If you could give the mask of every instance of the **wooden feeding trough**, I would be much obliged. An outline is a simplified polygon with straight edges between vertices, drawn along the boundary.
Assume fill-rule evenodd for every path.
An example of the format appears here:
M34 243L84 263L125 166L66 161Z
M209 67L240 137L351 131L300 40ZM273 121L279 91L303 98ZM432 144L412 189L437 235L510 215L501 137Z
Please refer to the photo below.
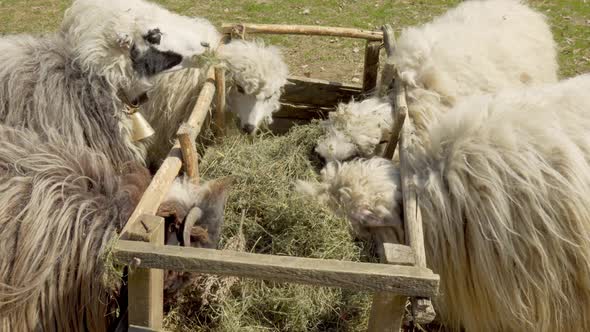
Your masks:
M310 26L239 24L223 24L223 32L233 38L255 33L276 34L294 34L358 38L367 40L363 86L358 86L307 78L293 77L282 98L283 107L275 117L289 121L313 118L331 110L339 102L373 91L385 96L393 80L395 103L391 110L397 124L385 154L392 157L399 138L406 241L405 245L393 243L386 230L379 230L374 237L379 249L381 264L363 263L257 254L164 245L164 220L154 214L182 168L195 182L199 182L198 159L194 143L209 115L214 97L217 103L211 115L215 134L224 135L225 97L224 73L222 69L211 68L191 115L178 131L178 139L152 181L124 229L114 249L115 258L133 267L128 279L128 322L130 330L141 331L161 330L163 317L163 286L164 270L193 272L353 289L374 293L373 303L368 331L398 331L402 323L408 296L412 302L412 315L416 322L427 323L435 319L430 298L438 294L439 277L426 267L422 222L416 194L409 185L410 175L406 168L408 136L413 134L411 124L406 119L405 89L395 77L395 69L390 58L384 63L380 87L376 91L379 66L379 52L383 43L389 57L393 50L393 30L388 26L379 31Z

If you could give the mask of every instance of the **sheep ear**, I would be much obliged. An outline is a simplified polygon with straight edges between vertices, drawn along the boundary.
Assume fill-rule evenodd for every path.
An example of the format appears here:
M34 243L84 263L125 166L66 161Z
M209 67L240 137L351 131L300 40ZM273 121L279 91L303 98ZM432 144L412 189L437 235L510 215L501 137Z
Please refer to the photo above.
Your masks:
M191 238L202 238L202 230L206 230L208 239L208 243L203 247L212 248L216 248L218 244L224 221L224 212L225 206L228 196L229 190L234 181L232 177L226 177L207 182L198 190L202 191L200 197L202 198L197 203L197 207L202 211L202 215L191 230ZM201 230L195 228L200 226Z

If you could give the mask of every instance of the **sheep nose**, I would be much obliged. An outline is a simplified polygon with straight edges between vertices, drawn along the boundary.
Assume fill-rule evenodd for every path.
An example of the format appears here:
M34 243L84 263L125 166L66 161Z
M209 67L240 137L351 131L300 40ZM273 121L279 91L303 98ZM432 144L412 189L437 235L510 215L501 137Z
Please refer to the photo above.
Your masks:
M247 124L242 127L242 130L248 134L254 134L256 130L256 128L255 126L250 124Z

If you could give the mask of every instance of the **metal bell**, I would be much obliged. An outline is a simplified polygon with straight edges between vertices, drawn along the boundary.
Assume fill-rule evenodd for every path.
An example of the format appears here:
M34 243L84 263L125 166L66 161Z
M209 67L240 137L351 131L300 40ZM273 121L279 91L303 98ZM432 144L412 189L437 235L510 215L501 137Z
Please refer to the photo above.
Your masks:
M128 115L131 121L132 127L132 133L131 137L134 142L140 141L149 137L155 134L155 131L149 123L143 116L139 111L137 111Z

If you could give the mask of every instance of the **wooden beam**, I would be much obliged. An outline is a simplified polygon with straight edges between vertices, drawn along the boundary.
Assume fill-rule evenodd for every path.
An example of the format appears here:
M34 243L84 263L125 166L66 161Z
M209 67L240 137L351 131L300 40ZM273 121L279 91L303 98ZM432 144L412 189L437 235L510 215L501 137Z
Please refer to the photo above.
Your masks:
M349 84L324 80L301 77L289 77L289 82L285 87L285 91L281 98L281 102L292 104L298 104L315 105L321 107L332 107L336 105L340 102L349 102L353 97L357 100L362 92L362 87L358 85Z
M242 36L245 34L279 34L327 36L363 39L374 41L381 41L383 37L382 31L375 31L349 28L316 26L304 25L284 25L262 24L250 24L222 23L222 32L225 34L233 34Z
M439 277L427 269L405 266L349 262L345 261L279 256L217 250L171 246L158 247L147 243L128 241L119 241L114 249L114 255L121 263L131 262L135 257L141 260L140 266L144 268L153 268L240 277L245 277L284 282L289 282L332 287L338 287L364 291L397 293L408 296L431 296L437 294Z
M221 137L225 136L226 130L225 126L226 98L226 90L225 69L218 66L215 70L216 94L215 102L216 106L214 114L213 129L216 137Z
M365 49L365 58L363 80L363 92L368 93L374 90L377 84L377 80L379 68L379 63L380 43L376 42L367 41Z
M394 84L395 97L392 115L393 119L393 125L391 131L389 140L385 151L383 157L387 159L392 159L399 141L401 132L407 117L408 112L408 108L406 98L406 90L405 86L399 78L396 78Z
M406 124L402 127L400 141L400 161L402 190L404 213L404 222L406 239L406 243L413 249L416 260L416 266L426 268L427 264L425 251L423 225L421 213L418 200L419 198L415 189L411 182L413 175L409 162L410 137L414 135L412 121L406 121ZM436 315L430 299L425 297L414 297L412 300L412 313L414 317L414 321L421 324L429 323L433 321ZM402 98L405 99L405 94L401 94Z
M121 233L121 238L125 240L127 230L135 223L139 220L140 216L144 214L155 215L159 207L169 190L174 180L177 176L182 166L182 157L180 149L180 144L177 139L175 143L167 157L163 162L142 197ZM197 102L186 123L194 129L197 134L200 133L202 127L209 112L210 108L215 92L214 69L210 68L207 79L202 88L198 98Z
M186 175L188 176L192 183L197 184L199 183L200 175L199 177L198 159L198 155L195 144L196 136L194 128L185 123L183 123L180 127L177 134L177 138L180 144L182 154L184 163L183 163Z
M162 328L163 314L163 297L164 277L163 270L150 269L140 268L130 268L128 284L128 305L129 324L144 327L151 329L158 330ZM136 242L139 243L145 243L155 247L162 247L164 243L164 222L163 218L147 215L142 215L140 222L144 229L141 238L147 242ZM139 258L135 257L131 260L140 264Z

